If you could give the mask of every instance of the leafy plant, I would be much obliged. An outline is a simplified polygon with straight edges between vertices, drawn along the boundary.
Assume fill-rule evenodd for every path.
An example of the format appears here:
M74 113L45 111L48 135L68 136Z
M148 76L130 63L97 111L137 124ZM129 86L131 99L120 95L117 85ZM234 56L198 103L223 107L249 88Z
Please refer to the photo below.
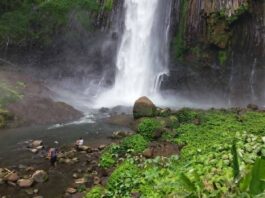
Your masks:
M148 139L152 139L156 130L158 130L160 126L160 124L156 119L146 118L145 119L141 121L138 127L138 133L142 135L144 137Z
M139 181L138 179L141 170L133 163L127 160L122 163L111 175L108 180L107 187L107 188L109 192L107 193L108 197L129 197L134 188L135 188L139 185Z
M148 145L148 142L142 135L138 134L137 134L132 136L124 138L121 143L120 146L121 146L121 150L123 150L123 152L128 152L128 150L130 150L134 153L138 153L142 152L146 149Z
M182 108L184 109L179 110L176 115L178 119L179 122L182 123L188 123L194 121L194 119L199 118L199 116L198 112L195 111L191 109L187 108Z
M97 186L93 188L88 192L87 192L84 198L101 198L104 194L105 190L104 188L100 186Z
M101 167L105 168L109 168L115 165L119 154L120 152L120 146L116 144L111 144L111 145L104 149L101 155L99 163Z

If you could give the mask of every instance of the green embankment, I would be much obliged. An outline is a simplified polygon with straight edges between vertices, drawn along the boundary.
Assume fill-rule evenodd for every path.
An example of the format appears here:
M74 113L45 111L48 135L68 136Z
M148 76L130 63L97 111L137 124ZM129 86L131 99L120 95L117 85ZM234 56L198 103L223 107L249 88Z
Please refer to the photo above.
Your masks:
M114 144L105 149L101 158L101 165L106 168L115 167L114 171L109 178L106 186L97 186L88 191L84 197L89 198L112 197L130 197L134 196L158 198L172 197L264 197L265 184L264 181L265 171L262 167L265 163L265 141L263 137L265 136L265 113L256 111L246 110L210 110L206 111L198 110L184 109L167 118L175 123L166 125L161 122L161 118L148 118L139 125L138 134L127 138L123 139L120 144ZM161 140L179 144L186 145L182 150L180 156L162 157L157 157L153 159L146 159L141 154L144 149L148 147L148 142L153 141L147 133L148 129L151 134L159 128L167 127L162 135Z

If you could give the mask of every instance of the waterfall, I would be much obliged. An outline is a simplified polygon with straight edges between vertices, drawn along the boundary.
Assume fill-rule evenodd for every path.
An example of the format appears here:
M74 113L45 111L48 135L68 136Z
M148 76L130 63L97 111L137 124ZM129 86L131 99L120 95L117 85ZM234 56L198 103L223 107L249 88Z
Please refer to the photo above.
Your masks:
M113 87L101 94L97 100L95 106L100 107L104 106L109 107L119 105L133 105L136 99L145 95L155 100L155 99L159 98L159 90L163 76L168 73L168 69L167 65L168 59L168 38L170 23L170 7L171 1L151 0L125 0L124 3L125 13L124 30L117 56L116 67L116 75Z

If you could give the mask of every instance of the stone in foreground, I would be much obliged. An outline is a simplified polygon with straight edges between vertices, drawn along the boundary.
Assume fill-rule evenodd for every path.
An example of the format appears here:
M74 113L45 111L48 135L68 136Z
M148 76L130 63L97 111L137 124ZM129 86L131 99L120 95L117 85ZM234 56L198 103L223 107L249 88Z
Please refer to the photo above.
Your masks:
M43 170L38 170L34 172L32 176L33 180L37 182L38 183L43 183L48 180L48 174Z
M23 188L27 188L31 187L34 181L32 180L34 179L19 179L17 182L19 187Z

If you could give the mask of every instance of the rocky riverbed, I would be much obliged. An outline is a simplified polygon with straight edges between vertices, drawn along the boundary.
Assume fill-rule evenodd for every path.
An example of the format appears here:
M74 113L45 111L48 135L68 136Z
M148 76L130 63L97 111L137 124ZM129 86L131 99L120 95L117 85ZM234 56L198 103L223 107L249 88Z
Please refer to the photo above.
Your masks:
M68 125L59 125L40 127L21 128L1 130L0 137L0 166L1 170L0 189L0 197L16 198L33 197L81 197L84 190L96 184L102 184L106 181L106 177L112 170L104 170L98 166L99 157L105 146L120 139L132 133L129 128L115 124L109 122L110 118L106 119L95 118L95 119L77 122L66 124ZM47 155L47 151L49 147L55 147L59 149L58 162L55 168L51 167ZM47 179L42 183L36 182L33 178L36 171L44 171L47 175ZM85 144L80 151L76 151L74 147L74 143L79 137L83 137Z

